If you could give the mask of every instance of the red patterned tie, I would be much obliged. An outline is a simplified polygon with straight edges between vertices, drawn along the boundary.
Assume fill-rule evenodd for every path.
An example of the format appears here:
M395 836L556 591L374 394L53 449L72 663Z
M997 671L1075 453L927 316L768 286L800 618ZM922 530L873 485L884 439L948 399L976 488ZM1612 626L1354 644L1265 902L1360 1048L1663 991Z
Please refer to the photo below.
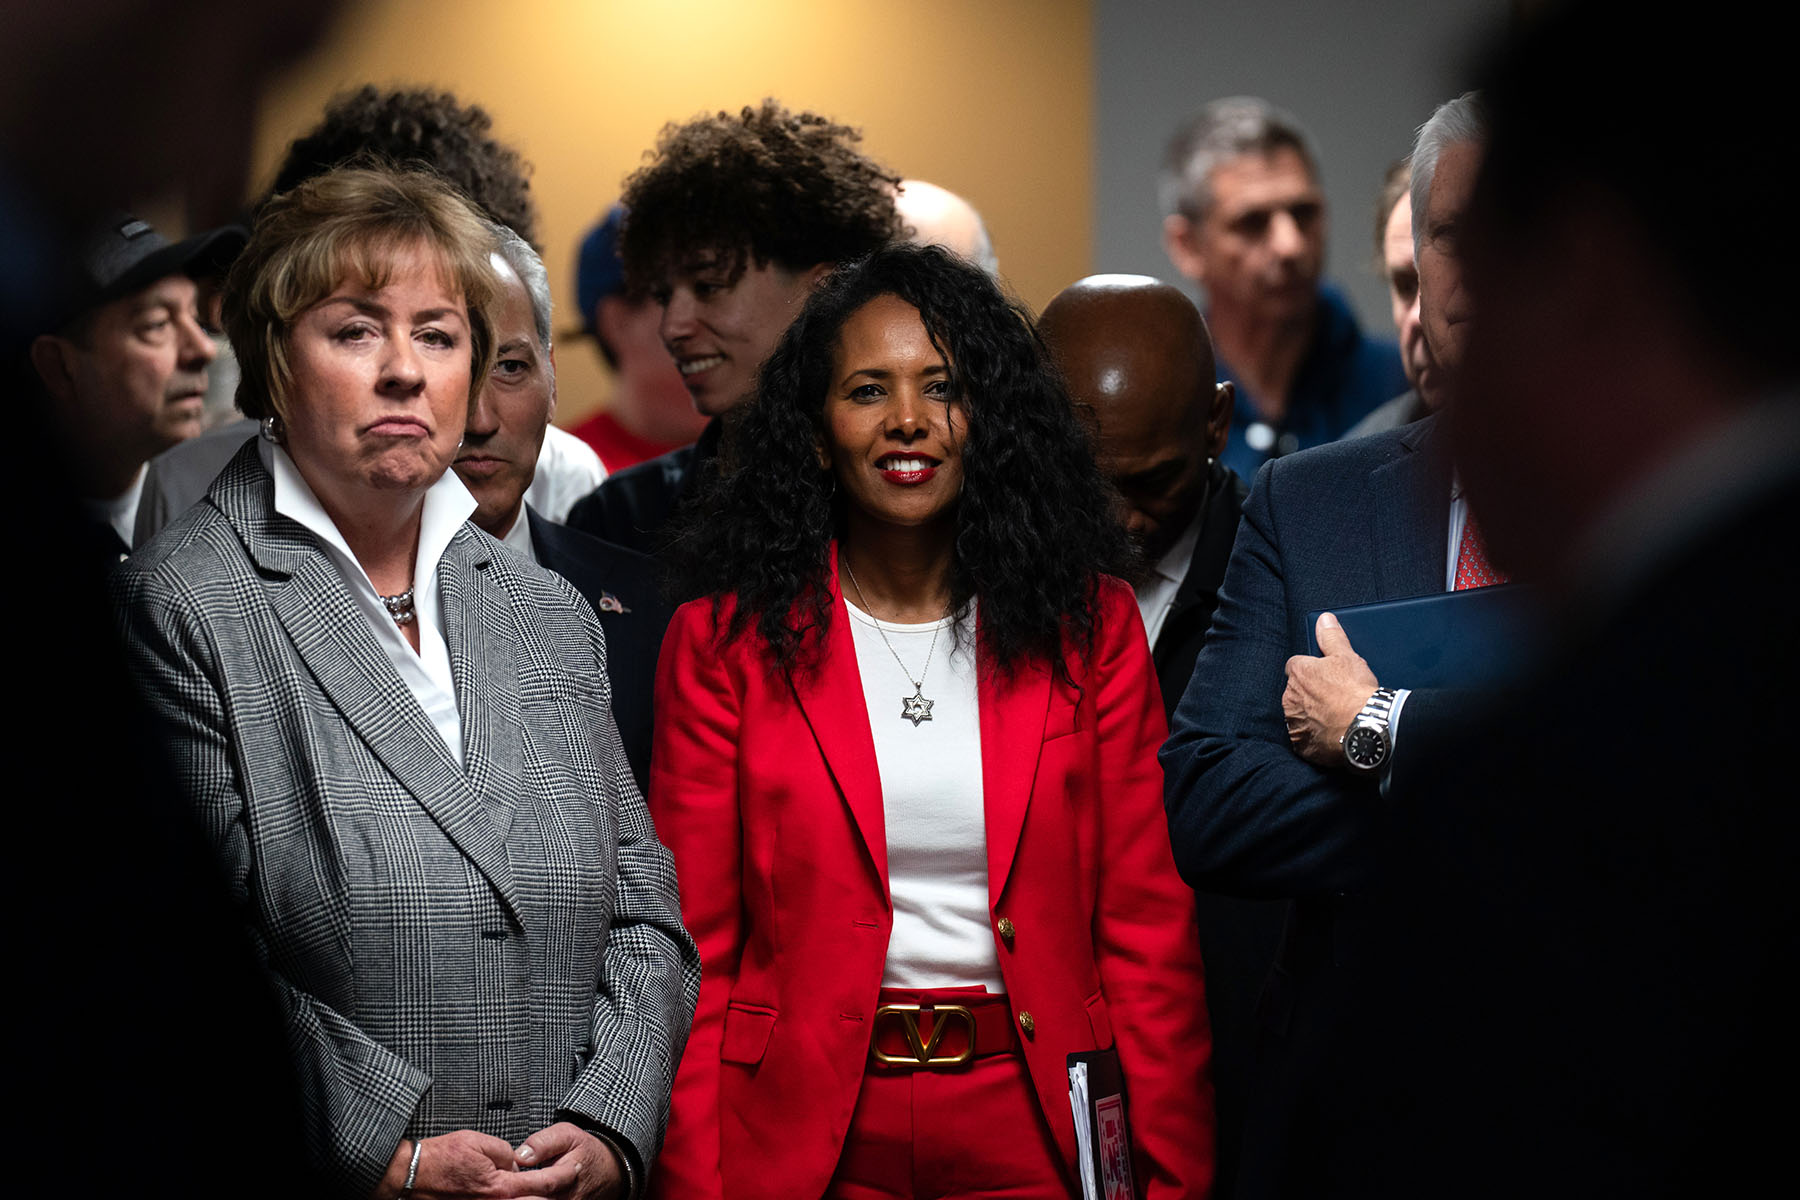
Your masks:
M1465 519L1459 549L1455 577L1455 591L1490 586L1507 582L1507 576L1489 562L1479 528L1471 512Z

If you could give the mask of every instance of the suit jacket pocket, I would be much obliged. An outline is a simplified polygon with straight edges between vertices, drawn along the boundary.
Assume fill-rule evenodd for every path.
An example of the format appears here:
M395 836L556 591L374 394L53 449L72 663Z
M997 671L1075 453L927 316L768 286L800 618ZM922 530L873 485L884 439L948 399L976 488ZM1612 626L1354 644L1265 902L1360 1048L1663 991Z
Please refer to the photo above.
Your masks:
M721 1059L726 1062L755 1066L761 1061L778 1014L775 1010L734 1004L728 1005L721 1045Z
M1114 1041L1106 1003L1103 994L1097 992L1085 1002L1087 1012L1096 1047L1101 1050L1111 1047Z

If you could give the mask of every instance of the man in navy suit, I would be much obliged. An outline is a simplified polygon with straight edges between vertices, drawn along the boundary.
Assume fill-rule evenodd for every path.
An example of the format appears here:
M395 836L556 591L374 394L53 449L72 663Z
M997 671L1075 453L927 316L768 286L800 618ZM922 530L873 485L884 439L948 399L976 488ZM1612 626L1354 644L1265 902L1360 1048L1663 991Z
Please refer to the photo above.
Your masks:
M1369 910L1358 895L1379 880L1388 793L1403 790L1398 772L1458 706L1447 693L1403 690L1407 680L1377 680L1329 614L1317 622L1320 657L1307 655L1309 612L1444 591L1481 579L1480 542L1455 486L1446 431L1435 417L1398 430L1276 458L1262 467L1250 491L1213 622L1162 754L1173 846L1181 872L1195 887L1249 898L1295 900L1281 952L1259 1005L1259 1041L1236 1196L1324 1196L1367 1174L1359 1111L1327 1103L1352 1092L1336 1074L1351 972ZM1442 106L1422 129L1413 156L1424 313L1428 339L1452 378L1466 328L1460 278L1448 236L1475 176L1482 136L1477 101L1468 95Z
M526 558L567 578L594 608L606 635L607 671L613 692L613 712L630 767L641 791L647 786L655 670L661 639L672 611L661 597L648 557L547 520L524 503L555 402L549 282L540 257L517 233L497 225L494 264L503 286L495 313L495 362L471 414L454 469L478 502L472 522Z

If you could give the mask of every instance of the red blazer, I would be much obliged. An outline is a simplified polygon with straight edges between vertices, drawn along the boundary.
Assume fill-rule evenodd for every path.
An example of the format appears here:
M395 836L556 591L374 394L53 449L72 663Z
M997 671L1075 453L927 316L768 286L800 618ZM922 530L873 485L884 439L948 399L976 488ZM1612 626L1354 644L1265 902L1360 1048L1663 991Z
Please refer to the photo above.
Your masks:
M864 1071L891 926L882 794L848 616L833 574L829 651L817 671L792 677L771 669L755 632L721 648L708 599L678 609L662 647L649 801L659 835L676 857L685 922L700 947L704 976L691 1034L674 1085L671 1119L654 1181L663 1197L783 1200L821 1196L837 1163ZM1117 1044L1128 1086L1134 1144L1149 1197L1204 1197L1212 1181L1214 1136L1209 1035L1191 892L1178 878L1170 851L1156 752L1166 733L1158 688L1135 600L1125 584L1103 580L1092 658L1072 661L1073 687L1031 663L1004 677L977 651L991 921L1012 1011L1032 1013L1034 1029L1020 1038L1042 1109L1073 1175L1076 1154L1065 1055ZM996 932L1003 915L1014 927L1010 941Z

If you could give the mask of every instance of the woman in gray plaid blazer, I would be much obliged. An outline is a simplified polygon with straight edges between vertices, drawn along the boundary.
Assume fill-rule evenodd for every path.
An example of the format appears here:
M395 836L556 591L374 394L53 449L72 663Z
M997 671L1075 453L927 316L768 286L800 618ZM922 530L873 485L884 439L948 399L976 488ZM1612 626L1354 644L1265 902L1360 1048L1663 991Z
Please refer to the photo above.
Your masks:
M475 503L448 468L489 360L490 239L479 217L446 186L422 175L338 170L272 200L227 285L227 325L244 371L238 403L264 424L196 505L113 577L134 671L166 727L170 753L224 863L284 1011L304 1090L309 1139L320 1174L345 1196L606 1196L638 1191L661 1143L673 1068L685 1043L700 975L694 945L681 926L674 873L627 768L612 716L603 637L592 610L565 582L510 555L465 520Z

